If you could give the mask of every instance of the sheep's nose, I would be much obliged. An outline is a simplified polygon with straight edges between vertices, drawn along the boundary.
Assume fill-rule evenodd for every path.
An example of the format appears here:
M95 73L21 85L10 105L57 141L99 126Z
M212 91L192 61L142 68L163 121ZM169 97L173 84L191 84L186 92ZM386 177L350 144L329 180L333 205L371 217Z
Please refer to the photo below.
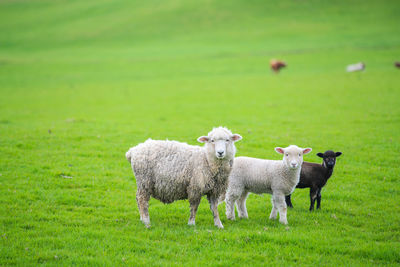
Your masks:
M221 159L224 155L224 151L217 151L217 157L221 157Z
M296 167L297 165L297 163L291 163L292 167Z

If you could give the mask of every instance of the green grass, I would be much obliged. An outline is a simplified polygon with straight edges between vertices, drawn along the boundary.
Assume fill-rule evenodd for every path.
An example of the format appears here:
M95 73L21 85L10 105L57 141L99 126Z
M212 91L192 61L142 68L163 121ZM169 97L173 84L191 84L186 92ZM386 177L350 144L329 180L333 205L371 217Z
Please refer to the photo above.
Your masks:
M0 4L0 265L188 265L277 265L281 266L308 265L400 265L400 170L399 163L400 141L400 71L392 63L400 58L400 4L396 1L290 1L182 1L23 1L2 0ZM188 227L189 205L187 200L165 205L153 199L150 203L151 229L146 229L140 222L135 197L136 183L124 154L128 149L148 138L173 139L195 144L197 138L220 124L243 136L243 140L237 143L238 155L275 159L281 158L272 148L291 144L313 147L313 153L304 157L306 161L321 162L314 154L329 149L342 152L333 176L322 192L322 210L308 213L308 190L296 190L292 197L295 208L288 212L289 228L267 219L271 208L270 195L251 195L247 201L250 220L227 221L224 212L224 203L219 208L225 230L216 230L206 199L200 204L195 227ZM290 65L278 75L272 75L268 66L270 58L283 58ZM363 73L345 73L345 65L364 61L368 69Z

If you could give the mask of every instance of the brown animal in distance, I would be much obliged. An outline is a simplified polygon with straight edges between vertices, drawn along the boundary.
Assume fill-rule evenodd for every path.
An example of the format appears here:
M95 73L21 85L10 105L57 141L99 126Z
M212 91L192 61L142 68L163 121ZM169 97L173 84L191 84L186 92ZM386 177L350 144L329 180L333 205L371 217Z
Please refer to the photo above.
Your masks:
M398 61L394 63L395 67L400 68L400 62Z
M276 73L279 73L280 69L285 67L287 66L285 62L283 61L278 60L274 59L273 58L270 62L270 66L272 70Z

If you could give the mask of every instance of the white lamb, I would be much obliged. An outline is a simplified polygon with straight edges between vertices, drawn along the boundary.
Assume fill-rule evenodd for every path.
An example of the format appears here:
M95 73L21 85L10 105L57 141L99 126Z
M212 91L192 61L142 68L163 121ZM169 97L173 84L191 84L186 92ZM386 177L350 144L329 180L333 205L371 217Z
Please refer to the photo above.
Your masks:
M248 218L246 206L246 200L249 193L254 193L258 194L267 193L272 194L272 203L273 207L270 215L270 219L276 219L278 210L280 215L279 221L284 224L287 224L287 208L284 197L292 193L299 181L300 173L303 160L303 154L311 153L311 148L302 149L294 145L285 148L276 147L275 151L284 155L282 160L268 160L246 157L239 157L235 158L232 171L229 177L229 182L226 197L226 215L228 219L235 220L235 215L234 204L237 203L238 215L241 218Z
M148 203L151 196L165 203L171 203L177 200L188 199L190 204L190 208L191 212L188 224L194 226L197 209L203 195L207 195L208 200L210 204L210 208L213 213L215 226L223 228L217 208L218 198L226 192L228 178L232 168L233 161L236 151L234 142L242 139L241 135L235 134L225 128L219 127L214 129L206 136L202 136L197 139L200 142L205 143L204 147L190 145L174 141L161 141L149 139L145 142L133 147L126 153L126 157L131 164L136 179L137 187L136 197L138 205L141 221L148 227L150 226L150 220L148 210Z

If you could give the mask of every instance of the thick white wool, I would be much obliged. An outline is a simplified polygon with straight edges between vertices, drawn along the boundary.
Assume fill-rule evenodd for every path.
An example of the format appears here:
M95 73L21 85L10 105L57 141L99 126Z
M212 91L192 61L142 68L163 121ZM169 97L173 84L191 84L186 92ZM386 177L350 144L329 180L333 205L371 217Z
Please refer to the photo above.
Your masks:
M126 157L131 164L137 183L137 199L142 221L147 225L150 223L147 210L149 197L153 197L165 203L169 203L183 199L189 199L192 211L189 224L194 224L197 207L203 195L207 195L213 212L216 226L223 227L220 221L217 209L213 207L219 196L225 193L227 186L227 180L232 167L232 162L236 151L233 138L239 135L233 135L227 128L219 127L212 130L207 137L203 137L206 143L203 147L190 145L175 141L169 141L149 140L132 148L126 153ZM214 143L222 143L221 139L225 145L220 149L224 150L224 158L217 158Z

